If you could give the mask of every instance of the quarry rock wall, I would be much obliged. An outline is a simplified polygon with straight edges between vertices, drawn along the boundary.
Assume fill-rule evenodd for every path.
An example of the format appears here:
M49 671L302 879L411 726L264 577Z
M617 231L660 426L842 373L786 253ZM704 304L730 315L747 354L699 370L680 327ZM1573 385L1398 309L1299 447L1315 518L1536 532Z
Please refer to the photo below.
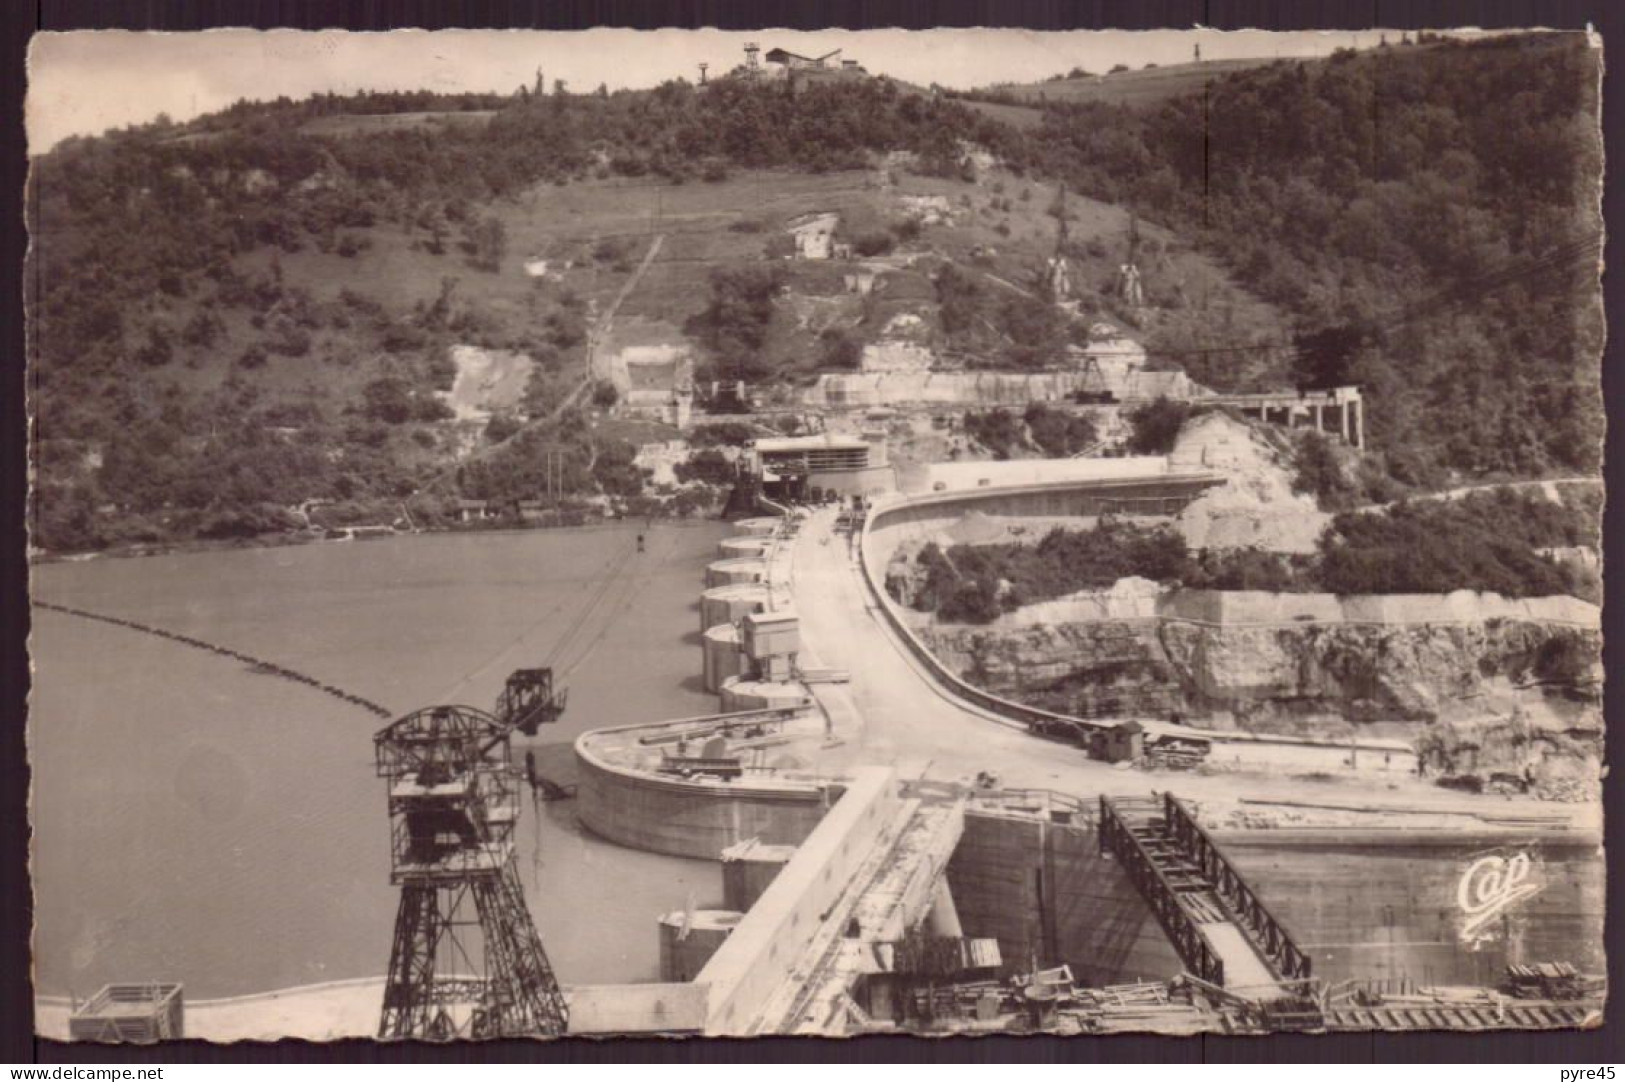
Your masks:
M937 624L917 629L934 653L962 677L993 693L1019 698L1110 691L1129 698L1151 698L1219 727L1278 729L1293 718L1332 717L1353 723L1454 721L1482 713L1487 700L1517 700L1518 685L1528 683L1543 651L1565 646L1590 657L1601 649L1598 629L1560 620L1496 617L1476 621L1379 623L1375 622L1200 622L1178 618L1137 616L1126 618L1026 621L981 626Z

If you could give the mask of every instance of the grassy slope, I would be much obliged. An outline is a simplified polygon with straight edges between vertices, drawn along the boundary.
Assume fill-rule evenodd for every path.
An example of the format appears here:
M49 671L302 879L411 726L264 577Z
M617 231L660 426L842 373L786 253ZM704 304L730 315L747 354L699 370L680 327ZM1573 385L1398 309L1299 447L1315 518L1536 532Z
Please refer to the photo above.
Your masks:
M1277 62L1272 58L1248 58L1175 65L1095 76L996 88L997 92L1032 102L1096 102L1137 106L1152 104L1202 87L1207 80Z
M574 293L594 312L606 309L658 232L666 237L658 257L619 311L607 348L672 339L706 304L711 270L760 260L766 243L792 218L815 211L836 211L855 233L902 219L904 196L942 196L954 210L954 223L927 227L909 250L936 254L1029 289L1056 243L1055 188L995 170L978 184L905 173L869 171L822 174L742 172L719 184L618 178L536 187L515 198L476 208L475 215L496 215L508 232L507 256L496 274L471 268L450 238L445 255L434 255L422 248L423 233L391 222L349 231L369 242L369 248L350 258L308 246L294 254L261 248L237 259L238 270L264 276L279 264L285 281L309 291L316 301L337 304L343 290L361 293L400 318L436 299L445 278L457 279L455 299L483 316L493 345L533 338L562 295ZM1158 226L1141 222L1140 236L1162 250L1146 262L1147 286L1154 300L1174 299L1181 310L1154 314L1146 330L1226 307L1238 326L1262 331L1283 325L1278 313L1233 285L1219 267ZM279 357L237 377L259 388L267 403L301 400L314 393L330 404L352 401L364 383L401 362L382 353L358 330L325 327L318 331L309 357ZM1067 199L1070 238L1086 250L1074 268L1087 308L1111 317L1109 294L1116 267L1127 255L1129 212L1073 194ZM227 334L209 349L185 351L186 363L171 366L159 377L199 391L225 380L244 349L263 338L240 308L222 311ZM789 318L769 345L782 369L809 370L816 329L831 323L858 326L858 305L835 297L805 334ZM788 264L792 291L828 294L833 265ZM167 320L179 327L193 314L190 300L165 298ZM547 281L528 277L522 265L533 258L549 261ZM606 240L622 253L616 260L593 259L594 248ZM742 222L760 223L761 230L747 233L729 227ZM973 261L976 248L991 253Z

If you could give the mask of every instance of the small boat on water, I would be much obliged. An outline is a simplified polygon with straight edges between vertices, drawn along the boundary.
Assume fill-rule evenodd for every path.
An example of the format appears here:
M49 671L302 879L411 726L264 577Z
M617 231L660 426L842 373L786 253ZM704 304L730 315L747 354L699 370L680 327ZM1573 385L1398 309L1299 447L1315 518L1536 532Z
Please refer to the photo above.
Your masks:
M362 525L356 526L334 528L329 531L328 540L340 541L369 540L392 536L397 532L393 526L385 525Z

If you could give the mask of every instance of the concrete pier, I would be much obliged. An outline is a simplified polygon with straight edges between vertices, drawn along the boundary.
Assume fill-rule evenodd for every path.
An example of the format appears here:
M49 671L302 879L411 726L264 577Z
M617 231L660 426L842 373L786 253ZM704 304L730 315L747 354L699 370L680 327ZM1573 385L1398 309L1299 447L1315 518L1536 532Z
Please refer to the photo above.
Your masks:
M680 910L662 915L659 924L660 946L660 979L664 982L692 982L744 917L743 912L730 910Z
M726 907L744 912L751 908L794 855L795 846L765 845L757 839L753 838L722 851L722 864L724 903Z
M765 610L769 600L768 590L762 584L746 583L711 588L704 591L700 599L700 629L702 633L719 625L736 623L748 614Z
M708 588L737 584L761 583L765 581L767 576L767 563L759 558L733 558L714 562L707 566L705 582Z
M733 527L739 535L749 537L772 537L778 529L782 520L776 517L760 517L740 520L733 523Z
M771 539L757 536L725 538L718 543L718 556L724 559L753 558L763 557L773 543Z
M805 688L800 683L774 683L737 677L733 677L722 682L720 690L722 712L731 712L776 707L790 707L807 705L812 701Z
M725 623L709 628L703 635L703 676L704 686L707 691L720 694L725 683L740 676L745 671L746 659L741 650L739 630L733 623Z

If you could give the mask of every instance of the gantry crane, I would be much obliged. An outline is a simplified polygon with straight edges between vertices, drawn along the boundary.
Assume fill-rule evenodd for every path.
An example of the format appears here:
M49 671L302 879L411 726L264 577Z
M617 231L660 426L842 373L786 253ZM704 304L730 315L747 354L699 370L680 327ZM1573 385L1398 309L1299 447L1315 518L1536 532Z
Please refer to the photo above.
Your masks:
M387 781L391 827L392 883L402 888L379 1028L379 1038L449 1039L562 1035L567 1025L567 1006L525 903L513 853L513 833L519 814L519 774L512 763L510 740L515 729L533 736L538 725L558 719L566 696L552 687L552 669L518 670L509 678L494 715L466 706L429 706L399 719L374 735L377 773Z

